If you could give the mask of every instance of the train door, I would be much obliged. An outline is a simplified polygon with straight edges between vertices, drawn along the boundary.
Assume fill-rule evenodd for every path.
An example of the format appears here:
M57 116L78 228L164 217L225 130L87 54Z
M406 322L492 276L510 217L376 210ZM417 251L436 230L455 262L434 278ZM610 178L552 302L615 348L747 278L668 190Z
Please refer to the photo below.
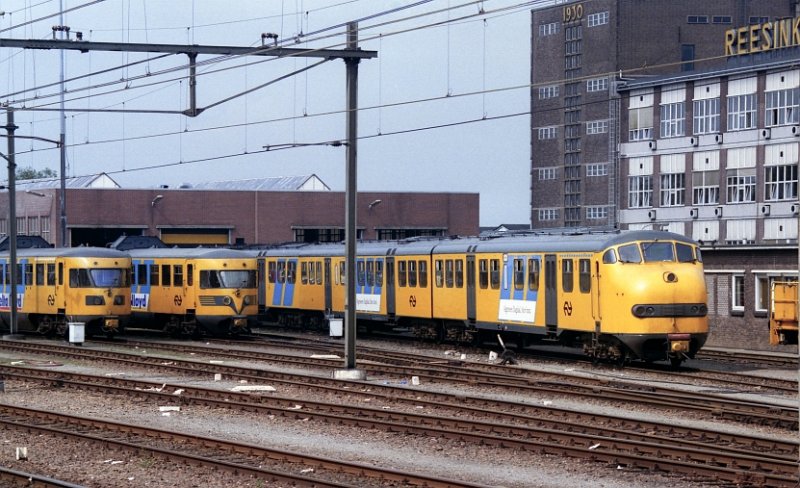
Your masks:
M558 326L558 306L557 283L557 262L556 255L545 254L545 296L546 294L545 305L546 309L545 316L547 333L556 333Z
M333 309L332 305L331 270L331 259L328 257L324 259L324 264L323 268L324 272L324 277L323 281L324 285L324 302L325 312L328 313Z
M387 313L390 317L396 315L395 298L394 275L394 266L395 262L393 256L386 256L386 262L385 277L386 283L385 287L386 295L386 299Z
M475 255L467 255L466 260L466 280L467 302L467 318L470 324L474 324L476 320L476 295L475 280L476 276L475 269Z
M263 315L266 311L266 285L268 278L266 267L266 260L263 258L258 258L257 262L258 276L258 290L257 294L258 310L259 315Z

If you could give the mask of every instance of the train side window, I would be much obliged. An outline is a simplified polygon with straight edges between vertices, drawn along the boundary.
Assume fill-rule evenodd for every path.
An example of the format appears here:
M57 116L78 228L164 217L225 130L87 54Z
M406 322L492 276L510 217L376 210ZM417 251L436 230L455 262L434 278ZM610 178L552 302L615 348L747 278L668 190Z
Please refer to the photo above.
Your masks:
M402 287L406 287L407 276L406 269L406 261L401 260L397 262L398 264L398 286Z
M488 289L488 263L486 259L480 259L479 262L479 285L481 289Z
M393 286L394 282L394 261L387 261L386 270L386 283L387 287Z
M307 284L309 280L308 279L308 263L306 262L302 262L301 265L301 283L303 284Z
M161 273L162 285L166 287L171 286L170 266L165 264L161 266Z
M613 264L617 262L617 257L615 252L614 249L609 249L604 252L603 257L603 263L606 264Z
M362 259L357 262L357 284L360 286L365 286L366 282L365 269L365 263Z
M589 259L579 259L579 288L582 293L588 293L591 288L591 267Z
M277 282L280 283L285 283L286 281L286 262L284 261L279 261L277 264Z
M276 262L272 261L271 261L267 263L268 270L267 275L268 273L268 279L269 283L275 283L276 281L277 271L276 273L277 267Z
M455 286L458 288L463 288L464 284L464 276L463 261L459 259L455 261Z
M55 286L56 282L55 264L51 263L49 263L45 266L47 266L47 285L50 286Z
M692 246L685 244L680 243L676 243L676 251L677 257L679 262L694 262L694 255L693 251Z
M426 261L420 260L418 264L419 274L419 286L423 288L427 288L428 284L428 276L427 263Z
M440 259L435 261L435 287L439 288L443 287L443 260Z
M346 282L346 266L344 262L339 264L340 280L340 284L345 286Z
M408 283L409 287L417 287L418 279L416 261L412 260L408 260Z
M452 288L454 285L454 273L453 260L448 258L445 262L445 282L447 288Z
M2 276L0 276L0 280L1 280L3 285L4 285L9 282L6 278L7 267L7 263L2 263L0 266L1 266L0 273L2 273Z
M539 260L533 259L528 259L528 289L531 291L537 291L539 286L539 279L540 273L539 264Z
M367 284L370 288L375 286L375 276L374 261L369 259L366 264L366 274Z
M174 286L179 287L183 287L183 269L182 265L173 265L173 280Z
M375 262L375 281L378 286L382 286L383 284L383 260L379 260Z
M574 287L574 265L573 260L569 259L562 259L562 288L564 292L572 292Z
M58 263L58 284L59 286L63 286L64 282L64 274L63 263Z
M186 273L186 278L187 286L193 286L193 270L194 266L191 264L187 264Z
M137 264L137 285L147 285L147 268L146 264Z
M524 264L524 259L513 259L514 279L514 290L523 290L524 288L525 273Z
M500 289L500 263L499 259L492 259L490 262L490 266L491 288L494 289Z
M296 283L296 269L297 265L296 261L288 261L286 268L286 279L287 283L292 284Z
M35 275L35 279L37 287L38 286L43 286L45 283L45 279L44 264L36 264Z
M153 286L158 286L160 282L159 279L159 265L153 263L150 267L150 284Z
M315 267L316 283L321 285L323 282L322 266L322 262L318 261L316 261L314 267Z
M627 263L641 263L642 259L638 245L634 244L629 244L618 247L619 258L620 262Z
M23 269L23 265L21 263L17 264L17 278L21 282L17 284L24 284L22 285L29 283L27 274L27 270Z

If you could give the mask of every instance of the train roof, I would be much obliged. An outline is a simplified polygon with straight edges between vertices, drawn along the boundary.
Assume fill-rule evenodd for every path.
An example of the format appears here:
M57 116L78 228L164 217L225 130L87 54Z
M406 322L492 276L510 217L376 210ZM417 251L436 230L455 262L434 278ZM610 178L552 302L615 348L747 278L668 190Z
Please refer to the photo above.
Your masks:
M173 259L177 258L198 259L230 259L253 258L255 257L254 253L248 252L241 250L225 248L147 248L145 249L130 249L124 252L134 258L164 258Z
M28 248L18 249L16 253L18 258L23 257L86 257L109 258L128 258L127 254L117 250L101 247L71 247L67 248ZM10 256L10 251L1 251L0 256Z
M682 235L663 231L641 230L626 231L618 230L601 232L547 233L540 232L532 233L506 234L489 237L451 238L423 238L395 241L358 242L356 247L358 256L445 254L451 253L482 252L596 252L622 243L644 240L671 240L693 244L697 243ZM260 251L258 256L277 256L281 257L300 256L315 256L319 257L342 256L344 244L294 244L279 246Z

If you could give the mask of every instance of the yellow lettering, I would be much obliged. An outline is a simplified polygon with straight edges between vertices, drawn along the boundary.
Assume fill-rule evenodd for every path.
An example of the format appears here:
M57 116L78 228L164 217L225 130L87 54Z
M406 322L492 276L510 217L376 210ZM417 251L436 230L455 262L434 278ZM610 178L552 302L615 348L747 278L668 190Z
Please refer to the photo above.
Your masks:
M793 32L792 39L792 45L800 45L800 17L794 19L793 27L792 34Z
M728 29L725 33L725 56L730 56L735 54L733 47L735 40L735 29Z
M757 52L759 49L758 42L759 38L759 33L760 25L752 25L749 29L749 52Z
M780 48L789 46L790 44L791 19L780 20L780 42L776 47Z
M761 48L762 51L766 51L772 48L772 36L771 32L772 28L772 23L764 23L761 28L761 33L762 37Z
M746 48L747 42L746 36L748 31L748 27L742 27L737 30L737 50L738 54L746 54L747 52Z

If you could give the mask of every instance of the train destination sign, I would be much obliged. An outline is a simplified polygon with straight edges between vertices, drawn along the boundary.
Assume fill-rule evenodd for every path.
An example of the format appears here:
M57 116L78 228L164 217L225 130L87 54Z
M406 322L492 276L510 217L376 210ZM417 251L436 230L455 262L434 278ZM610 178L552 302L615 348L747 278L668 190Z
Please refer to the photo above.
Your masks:
M784 48L800 46L800 17L795 17L741 27L727 30L725 34L725 55L727 56L751 54Z

